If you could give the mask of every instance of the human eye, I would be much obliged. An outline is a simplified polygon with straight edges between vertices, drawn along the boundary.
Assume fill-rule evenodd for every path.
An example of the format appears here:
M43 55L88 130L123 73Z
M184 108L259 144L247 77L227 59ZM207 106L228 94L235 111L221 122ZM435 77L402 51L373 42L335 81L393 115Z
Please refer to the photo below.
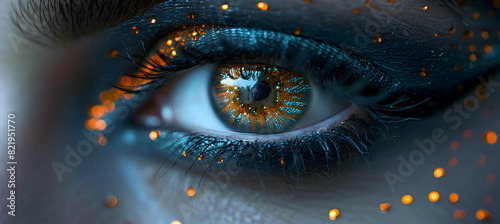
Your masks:
M18 201L21 223L34 216L41 222L62 223L84 220L88 222L151 223L312 223L342 222L355 223L449 223L496 219L497 172L498 96L498 6L497 2L459 1L281 1L144 1L126 0L92 1L28 0L28 6L13 14L14 25L21 29L21 36L7 35L20 42L22 51L9 54L17 60L6 60L22 78L32 68L29 78L16 84L26 110L18 115L29 120L18 136L31 135L19 151L20 164ZM63 40L65 47L23 48L27 40L45 43ZM85 208L72 213L61 212L74 207Z

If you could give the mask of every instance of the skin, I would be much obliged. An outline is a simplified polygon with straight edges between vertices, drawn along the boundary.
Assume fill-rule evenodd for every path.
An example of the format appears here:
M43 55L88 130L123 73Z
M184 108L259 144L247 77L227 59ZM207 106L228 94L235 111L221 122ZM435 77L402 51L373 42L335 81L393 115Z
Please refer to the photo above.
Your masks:
M1 206L1 223L110 223L169 223L176 220L186 223L329 223L328 211L335 208L341 211L336 223L478 223L475 214L478 209L488 209L495 223L500 213L498 181L487 182L488 173L498 175L500 152L497 145L486 144L481 137L484 132L490 130L500 134L499 75L493 75L494 85L488 99L472 109L463 107L464 98L475 99L474 89L462 93L463 97L451 103L450 107L417 121L399 123L398 138L390 138L376 146L369 164L361 163L346 167L340 174L335 173L304 176L299 185L293 184L285 186L269 181L263 183L265 189L252 177L242 178L227 170L217 171L204 178L202 184L198 186L202 172L191 172L186 175L186 168L179 165L160 177L158 173L164 159L126 144L121 139L126 130L120 128L120 120L114 120L117 129L108 137L108 145L95 148L71 173L64 173L62 182L58 180L51 165L54 161L65 162L66 147L76 148L86 137L81 134L88 106L95 102L98 92L110 88L100 81L100 76L113 68L126 73L131 66L106 57L106 52L118 46L114 41L129 23L123 23L102 34L93 34L68 40L66 44L53 44L46 48L24 40L17 47L8 35L0 35L3 54L0 67L4 70L1 102L6 106L0 110L5 118L10 111L16 113L17 129L16 218L7 215L8 208ZM460 18L430 2L406 1L401 12L391 15L395 22L381 28L382 44L394 37L389 34L404 25L412 27L411 34L421 34L420 39L411 35L397 40L411 44L398 45L406 52L421 52L425 57L428 53L410 43L420 43L425 47L458 45L463 48L445 55L450 61L462 64L463 70L454 74L450 69L456 64L407 59L410 55L395 57L396 48L373 44L357 46L355 27L363 27L375 15L361 11L362 18L351 11L357 7L366 8L363 1L341 2L314 1L308 5L299 0L286 6L276 1L268 1L269 11L261 12L251 3L231 12L234 19L225 22L246 25L258 21L264 29L272 26L268 21L277 10L284 13L276 19L282 30L292 33L298 23L303 29L302 35L333 43L343 42L373 58L391 58L386 68L397 68L403 62L418 69L411 71L397 71L390 73L396 80L401 73L400 83L403 89L419 92L431 89L456 89L458 83L473 83L477 76L498 67L499 54L483 55L470 69L468 43L475 43L479 52L487 41L493 44L494 52L498 52L498 18L489 18L486 10L481 10L474 5L463 6L463 15L476 37L470 42L463 41L462 34L466 28ZM208 18L210 2L202 2L196 6L179 8L174 13L185 15L186 11L197 9L197 18ZM122 39L137 47L137 41L157 34L153 32L141 32L141 38L131 35ZM435 66L435 74L429 72L426 82L419 75L419 68ZM140 127L123 126L139 136L145 137L149 132ZM115 195L119 201L112 209L105 204L108 195ZM430 191L438 191L441 197L437 203L430 202L427 197ZM432 175L436 167L445 168L445 175L438 179ZM411 194L414 200L410 205L401 204L401 196ZM416 142L433 142L436 150L424 152L428 145L422 147ZM10 34L13 29L8 20L2 20L2 30ZM452 191L458 193L460 199L454 205L447 200ZM453 214L457 208L467 213L464 220L456 219ZM390 3L374 1L373 7L384 11ZM391 207L387 214L382 214L379 208L380 203L389 203ZM479 38L482 28L492 30L488 39ZM185 192L191 186L196 188L195 197L188 197ZM246 12L252 18L238 20L237 13ZM438 32L444 33L442 39L425 38ZM457 166L450 167L448 162L451 157L458 158ZM456 27L456 35L445 35L451 25ZM472 137L465 139L462 133L467 129L472 130ZM450 148L451 141L460 141L457 151ZM2 183L1 193L7 197L8 188ZM485 164L479 165L477 161L483 154L486 158ZM400 170L402 158L411 165ZM481 13L478 20L471 19L474 11ZM8 180L7 172L0 172L1 180ZM164 23L156 29L168 28L170 23ZM1 153L0 158L7 162L6 153ZM493 197L492 203L485 202L485 197ZM455 117L452 121L443 117L451 109L447 117ZM421 10L422 5L429 5L429 10ZM1 4L10 6L9 1L2 0ZM306 18L315 22L303 24ZM165 5L159 4L156 10L161 10ZM391 181L386 178L389 173L393 174ZM486 9L493 9L489 2ZM8 12L9 7L1 7ZM222 176L229 177L227 182Z

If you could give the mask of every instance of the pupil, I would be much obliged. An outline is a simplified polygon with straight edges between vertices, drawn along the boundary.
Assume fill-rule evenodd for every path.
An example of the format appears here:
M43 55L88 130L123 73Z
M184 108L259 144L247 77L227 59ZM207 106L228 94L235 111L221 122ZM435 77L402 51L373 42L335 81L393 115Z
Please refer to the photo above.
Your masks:
M264 81L260 81L252 87L250 91L254 100L257 101L262 100L266 98L270 95L271 91L271 89L270 84Z

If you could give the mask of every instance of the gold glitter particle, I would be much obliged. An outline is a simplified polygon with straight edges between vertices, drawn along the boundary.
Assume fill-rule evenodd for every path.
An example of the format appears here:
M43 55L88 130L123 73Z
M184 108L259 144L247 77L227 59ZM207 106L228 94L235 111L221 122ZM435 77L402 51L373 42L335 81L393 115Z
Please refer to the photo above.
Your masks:
M184 157L187 157L187 153L185 151L182 153Z
M152 23L152 24L156 23L156 18L153 14L151 17L151 19L150 23Z
M476 50L476 45L471 43L472 44L469 44L468 48L471 52L475 52Z
M117 202L117 200L116 196L112 195L108 196L108 197L105 203L108 207L112 207L116 206Z
M486 54L491 54L493 51L493 46L489 43L488 43L484 45L483 50Z
M108 57L113 58L115 58L119 56L119 52L118 51L113 49L114 50L110 50L108 53Z
M440 37L442 35L437 33L433 35L436 37Z
M137 27L136 26L132 27L132 29L133 33L138 34L139 32Z
M284 164L284 161L282 156L279 160L280 160L280 163L281 165Z
M485 161L486 161L486 157L484 155L480 155L480 157L477 162L479 166L480 165L484 165Z
M360 12L360 8L355 8L355 10L354 8L352 12L355 14L359 14Z
M473 53L471 54L470 55L470 60L471 62L475 62L477 59L477 55Z
M491 18L495 18L496 16L496 14L494 10L489 10L488 12L488 16Z
M457 202L459 198L458 194L454 193L452 193L451 195L450 193L449 199L450 203L455 203Z
M466 140L467 139L472 137L472 130L470 129L466 129L465 131L464 129L463 136Z
M331 211L330 209L329 216L330 220L336 220L334 219L338 218L339 214L340 214L338 209L332 209Z
M199 155L197 159L200 160L202 159L203 155Z
M221 7L222 10L227 10L229 6L227 5L229 4L223 4Z
M490 34L489 30L487 29L483 29L481 32L481 37L484 39L488 39Z
M382 213L385 214L387 213L390 208L390 204L388 203L381 203L379 207Z
M382 41L382 37L381 39L380 35L376 35L375 39L374 37L374 42L379 43Z
M460 144L458 141L455 140L450 143L450 148L453 150L457 150L459 148Z
M445 170L443 168L439 167L435 169L434 172L434 176L435 178L439 178L443 176L445 172Z
M170 223L171 224L182 224L180 221L176 220L175 220Z
M167 40L166 44L168 45L172 45L172 40L168 39L170 40Z
M186 193L189 197L193 197L196 193L195 189L192 187L188 187L187 191L186 189Z
M424 11L428 9L428 6L423 6L422 8Z
M187 14L187 18L192 19L194 19L196 17L195 13L191 12L188 12Z
M268 10L268 4L263 2L259 2L257 5L258 8L264 11Z
M422 68L420 71L420 75L421 77L425 77L427 74L425 68Z
M371 0L366 0L365 3L366 6L370 6L371 4Z
M434 191L433 191L429 193L428 197L429 201L433 202L437 202L439 200L440 196L438 192Z
M454 217L457 219L464 219L466 215L466 213L464 211L460 210L459 211L458 209L454 211Z
M103 146L107 144L107 140L104 136L100 136L102 137L99 137L98 141L99 145Z
M465 30L463 34L463 40L471 39L474 35L474 34L473 32L469 30Z
M402 203L406 205L411 204L413 201L413 197L410 195L404 195L401 200L402 200Z
M298 27L294 30L294 34L296 35L300 35L301 31L301 27L300 26Z
M457 165L458 161L457 157L451 157L448 162L449 166L451 167L455 167Z
M483 221L487 221L491 220L491 216L490 212L484 209L479 209L476 213L476 218L479 220Z
M175 50L174 50L171 52L172 56L176 56L177 54Z
M149 134L149 138L152 140L156 140L158 137L158 132L156 131L151 131Z
M495 182L496 178L496 175L492 173L491 173L489 174L488 174L486 178L488 183L492 183Z
M455 31L455 27L451 26L453 27L450 27L448 31L450 32L448 33L454 33Z
M480 15L478 12L474 12L472 15L473 20L474 19L478 19Z
M492 145L496 143L498 139L498 137L496 133L492 131L488 131L483 134L483 141L484 141L489 144Z

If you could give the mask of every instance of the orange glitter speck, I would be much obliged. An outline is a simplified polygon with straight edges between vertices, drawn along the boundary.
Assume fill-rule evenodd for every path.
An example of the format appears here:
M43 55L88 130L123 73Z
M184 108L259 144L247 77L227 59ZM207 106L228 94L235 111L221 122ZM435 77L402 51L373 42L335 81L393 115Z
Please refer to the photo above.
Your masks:
M437 33L435 33L434 36L436 37L440 37L441 35Z
M421 77L425 77L427 75L425 67L424 69L423 67L420 71L420 75Z
M458 161L457 157L451 157L448 162L450 167L455 167L457 165Z
M370 6L371 4L371 0L366 0L365 3L366 6Z
M149 134L149 138L152 140L156 140L158 137L158 132L156 131L151 131Z
M459 211L458 209L454 211L454 217L457 219L464 219L466 215L466 213L464 211L460 210Z
M492 173L491 173L487 175L487 179L486 177L488 183L493 183L496 179L496 175Z
M268 4L263 2L259 2L257 5L258 8L264 11L268 10Z
M189 197L193 197L196 193L195 189L193 187L189 187L186 191L186 192Z
M428 6L423 6L422 8L424 11L428 9Z
M490 196L486 196L484 199L484 202L487 204L491 204L493 202L493 198L490 194Z
M105 137L101 136L98 140L99 145L103 146L107 144L107 139Z
M91 131L96 129L95 122L96 124L96 120L93 118L92 118L88 120L85 125L86 125L86 128Z
M187 157L187 153L185 151L182 153L184 157Z
M458 194L454 193L452 193L451 195L450 193L449 199L450 203L455 203L457 202L459 198Z
M489 221L491 219L491 215L490 212L484 209L479 209L476 213L476 217L478 220L485 221Z
M470 129L466 129L465 131L464 129L463 136L466 140L467 139L471 137L472 137L472 130Z
M106 101L108 102L104 102L103 105L103 106L107 113L109 113L113 111L114 111L115 108L115 104L111 101Z
M229 4L223 4L221 7L222 10L227 10L229 6L227 5Z
M478 19L480 15L478 12L473 12L472 17L474 19Z
M355 10L354 8L352 12L355 14L361 13L360 12L360 8L355 8Z
M402 203L406 205L411 204L413 201L413 197L410 195L404 195L402 198Z
M455 27L453 26L451 27L450 27L448 31L450 32L448 33L454 33L455 31Z
M149 21L153 24L156 23L156 17L155 16L151 16L151 21Z
M477 162L479 165L483 165L485 163L486 159L487 158L483 155L480 155L480 157Z
M280 160L280 164L284 164L284 161L282 156L279 160Z
M453 150L457 150L459 148L460 144L458 141L455 140L450 143L450 148Z
M433 202L437 202L439 200L440 196L438 192L434 191L433 191L429 193L428 197L429 201Z
M477 59L477 55L475 54L470 54L470 60L471 62L475 62Z
M101 130L101 131L105 129L106 127L106 122L103 120L97 120L95 123L95 125L96 129Z
M136 34L140 33L139 32L137 27L135 25L133 28L132 26L132 31Z
M498 139L498 137L496 133L492 131L488 131L483 134L483 141L484 141L489 144L492 145L496 143Z
M489 30L485 29L484 28L481 32L481 37L484 39L488 39L489 37Z
M182 224L180 221L176 220L175 220L170 223L171 224Z
M379 43L382 41L382 37L381 39L380 35L376 35L375 40L374 38L374 42Z
M197 159L200 160L202 159L203 155L199 155Z
M103 116L105 112L104 108L102 106L98 105L94 106L93 106L91 110L91 115L96 118L99 118Z
M443 176L445 172L445 170L443 168L439 167L435 169L434 172L434 176L435 178L439 178Z
M113 58L115 58L119 56L119 52L118 51L113 49L114 50L110 50L108 53L108 57Z
M332 209L331 211L330 209L329 216L330 220L335 220L339 215L340 214L338 209Z
M483 50L486 54L491 54L493 51L493 46L489 43L488 43L484 45Z
M176 56L177 54L175 50L174 50L171 52L172 56Z
M300 35L301 31L301 27L297 27L294 31L295 36L296 35Z
M108 197L105 203L108 207L113 207L117 204L117 200L116 196L112 195L108 196Z
M388 203L381 203L379 207L382 212L382 213L386 213L390 208L390 204Z
M172 43L172 40L168 39L170 40L167 40L166 44L169 45L173 44Z

